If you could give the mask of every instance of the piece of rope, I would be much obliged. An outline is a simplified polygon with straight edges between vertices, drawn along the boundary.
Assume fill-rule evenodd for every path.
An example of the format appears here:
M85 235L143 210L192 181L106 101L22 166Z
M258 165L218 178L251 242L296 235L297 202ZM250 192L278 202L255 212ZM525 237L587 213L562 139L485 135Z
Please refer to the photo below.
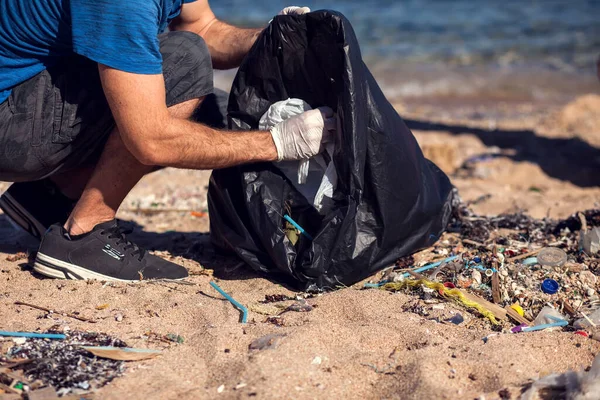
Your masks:
M498 325L500 324L495 317L493 313L476 302L470 300L458 289L450 289L444 286L442 283L430 281L425 279L420 279L418 280L405 280L401 282L386 283L386 284L382 286L382 289L390 291L399 291L408 287L414 288L422 285L437 291L442 297L453 300L467 308L471 308L476 310L493 324Z

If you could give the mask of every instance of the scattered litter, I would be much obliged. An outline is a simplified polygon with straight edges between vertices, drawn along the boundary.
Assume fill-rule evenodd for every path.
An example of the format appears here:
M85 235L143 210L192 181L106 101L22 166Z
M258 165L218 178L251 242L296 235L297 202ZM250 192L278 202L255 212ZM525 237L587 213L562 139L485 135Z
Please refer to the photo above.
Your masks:
M218 286L214 281L210 281L210 285L229 301L231 303L242 312L241 321L241 323L245 323L247 322L248 312L247 308L245 307L235 300Z
M28 400L57 400L58 396L54 388L49 386L41 389L28 392Z
M259 338L251 342L249 346L249 350L254 351L258 351L275 348L278 344L281 339L287 335L279 333L275 333L273 334L269 334Z
M475 301L466 297L465 294L458 289L447 289L443 284L422 279L418 280L408 280L396 283L388 283L383 286L383 289L391 291L398 291L408 287L418 287L422 285L431 289L434 289L439 292L442 297L449 298L468 308L472 308L478 311L482 315L490 320L495 325L499 324L494 314Z
M294 300L294 298L286 295L280 294L275 294L271 295L265 295L265 299L261 303L265 304L269 303L280 302L290 300Z
M540 398L557 399L591 400L600 398L600 356L597 356L588 372L583 371L577 372L573 371L569 371L563 374L553 374L545 377L533 383L530 388L521 395L520 400L536 400Z
M170 333L165 336L169 341L174 342L179 344L183 344L184 343L184 339L182 336Z
M245 383L240 383L234 387L234 390L239 390L247 386L247 384Z
M314 365L321 365L322 363L322 358L318 356L317 356L312 360L311 364Z
M217 388L217 392L219 393L223 393L223 392L225 389L225 385L221 385Z
M115 313L115 321L120 322L122 322L123 318L124 318L122 314L121 313L117 313L116 315Z
M0 336L16 337L29 338L52 339L66 339L66 335L62 334L46 333L20 332L0 331Z
M313 306L312 306L304 299L302 299L297 301L285 309L284 312L309 312L313 310Z
M28 257L28 255L24 252L17 252L17 253L10 255L9 254L6 258L6 261L13 262L14 262L29 258Z
M110 307L110 305L108 304L103 304L96 306L95 309L98 310L104 310Z
M100 346L96 347L92 346L83 346L81 347L98 357L114 360L127 361L139 361L153 358L163 353L157 350L121 347L105 346Z
M600 227L594 227L591 231L587 232L582 232L581 237L581 246L584 251L589 255L593 255L597 254L600 250Z
M591 327L595 327L600 324L600 308L589 315L582 313L583 318L579 319L574 322L574 327L577 329L583 329Z
M464 317L462 316L463 315L459 313L450 318L445 320L445 322L448 322L457 325L459 325L464 322Z
M19 301L17 301L13 304L18 305L20 305L29 307L43 311L48 312L46 313L51 314L56 313L54 314L65 316L85 322L95 323L98 321L79 316L77 313L67 313L56 311L54 311L48 308L32 304Z
M125 363L121 361L99 358L82 348L82 346L104 346L127 347L125 343L118 339L103 334L72 331L68 333L66 340L29 339L25 344L12 347L5 356L0 356L0 363L10 364L17 360L28 360L11 367L12 369L22 371L26 379L32 382L38 380L55 388L59 396L100 388L117 377L121 376L125 370Z

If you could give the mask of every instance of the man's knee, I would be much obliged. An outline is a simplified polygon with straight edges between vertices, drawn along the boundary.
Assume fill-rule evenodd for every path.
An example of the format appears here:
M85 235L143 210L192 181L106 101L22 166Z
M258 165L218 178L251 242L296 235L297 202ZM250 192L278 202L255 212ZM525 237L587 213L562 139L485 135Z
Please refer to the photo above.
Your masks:
M203 39L195 33L183 31L173 31L160 36L160 50L163 57L163 72L167 95L167 105L171 106L191 99L203 97L213 92L213 72L211 56L208 47Z

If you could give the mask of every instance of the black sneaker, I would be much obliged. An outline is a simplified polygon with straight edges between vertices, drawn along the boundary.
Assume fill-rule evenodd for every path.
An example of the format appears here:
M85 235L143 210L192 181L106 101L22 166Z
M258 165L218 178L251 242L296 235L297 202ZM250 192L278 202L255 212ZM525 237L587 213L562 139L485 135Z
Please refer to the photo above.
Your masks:
M77 202L65 197L49 179L39 181L16 183L12 184L9 188L0 198L0 208L15 224L19 226L39 240L50 226L55 223L64 224L68 218L76 203Z
M186 278L188 274L185 268L150 254L125 238L125 234L131 231L118 226L117 220L113 220L96 226L91 232L71 239L61 225L52 225L43 237L34 266L35 271L49 277L64 279L87 279L122 281L136 281L154 279L162 279L177 280Z

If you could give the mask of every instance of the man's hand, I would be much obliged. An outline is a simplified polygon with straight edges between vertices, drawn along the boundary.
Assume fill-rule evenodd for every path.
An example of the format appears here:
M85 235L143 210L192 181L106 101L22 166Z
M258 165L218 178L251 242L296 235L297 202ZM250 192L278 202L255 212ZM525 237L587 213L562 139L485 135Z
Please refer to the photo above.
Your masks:
M336 119L335 121L333 110L327 107L322 107L317 109L308 111L285 120L274 126L271 130L271 134L276 147L279 161L288 160L293 160L308 159L317 155L322 149L322 144L328 142L332 134L336 128Z
M280 11L278 15L299 15L311 12L310 8L309 7L289 6Z
M262 31L262 29L250 29L238 28L230 25L217 19L210 7L208 0L196 0L198 1L183 4L180 15L172 21L169 27L172 30L181 30L193 32L201 36L209 47L214 69L228 69L238 67Z

